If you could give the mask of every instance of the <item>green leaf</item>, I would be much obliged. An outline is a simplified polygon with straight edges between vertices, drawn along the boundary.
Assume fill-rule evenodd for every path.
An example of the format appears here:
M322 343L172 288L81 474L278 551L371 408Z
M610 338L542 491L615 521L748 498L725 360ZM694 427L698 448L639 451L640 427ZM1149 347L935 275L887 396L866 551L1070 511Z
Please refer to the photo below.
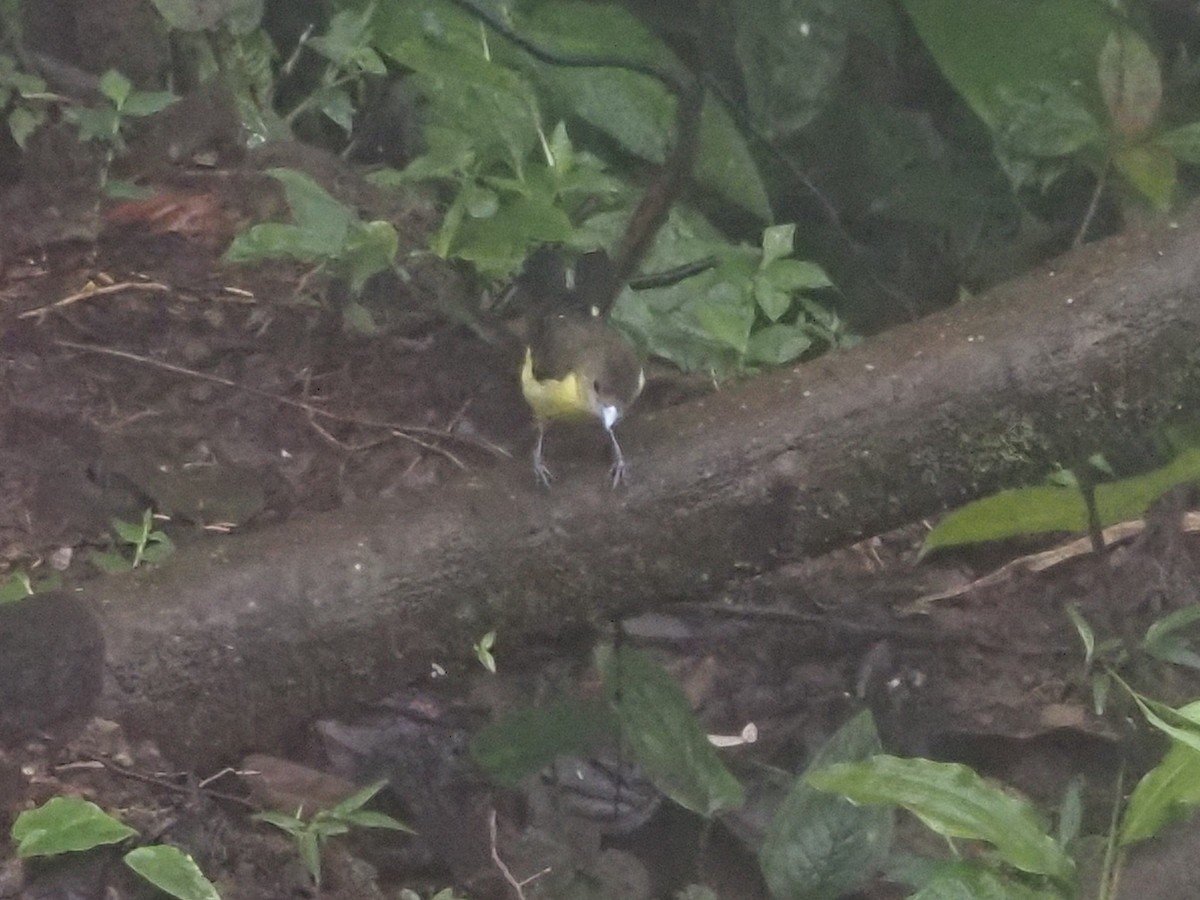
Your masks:
M56 855L62 853L88 850L99 846L118 843L136 835L136 831L103 811L94 803L75 797L55 797L35 809L25 811L18 815L10 832L17 847L17 855L22 858Z
M124 543L134 545L141 544L147 536L149 521L133 522L127 522L118 518L113 518L110 522L111 527Z
M110 69L101 76L99 84L100 92L114 104L120 110L133 89L132 82L118 71Z
M760 269L765 269L775 262L789 256L794 252L795 223L771 226L764 229L761 243L762 249L762 258L760 264Z
M291 835L295 836L302 832L306 826L304 821L296 817L274 811L264 811L253 816L254 820L271 824Z
M355 225L350 231L339 265L348 271L352 295L357 295L370 277L392 268L399 246L399 239L396 229L391 223L381 220Z
M359 810L354 812L348 813L341 817L347 824L357 827L381 829L399 831L412 834L416 833L413 829L402 822L386 814L369 810Z
M857 804L895 804L908 810L943 837L981 840L993 844L1004 861L1022 871L1047 875L1067 884L1075 877L1074 863L1048 833L1044 823L1030 804L989 784L967 766L881 755L864 762L837 764L807 775L810 785L842 794Z
M607 703L601 700L565 699L544 706L513 710L475 735L470 744L471 754L489 776L502 785L513 786L550 765L558 756L587 753L617 733L616 720Z
M347 91L339 87L321 89L318 107L323 114L346 133L351 133L353 126L353 119L355 111L354 102Z
M340 68L348 68L354 63L362 48L370 43L370 23L374 12L370 4L359 10L341 10L332 16L325 34L309 39L308 45Z
M24 150L29 137L45 120L45 113L41 111L36 111L24 106L16 106L10 112L7 119L9 130L18 147Z
M129 94L121 108L122 115L140 117L152 115L159 112L177 102L179 97L170 92L158 92L134 91Z
M894 817L890 809L855 806L844 798L814 789L802 775L793 782L767 829L759 856L760 866L773 897L783 898L802 897L806 900L831 900L851 892L867 880L883 865L890 849ZM880 751L880 742L869 712L863 712L842 726L819 751L809 767L810 771L832 763L862 760Z
M1200 704L1190 704L1178 710L1160 702L1152 700L1130 690L1130 694L1149 723L1175 740L1200 752Z
M1200 122L1193 122L1160 135L1155 139L1155 143L1175 156L1180 161L1191 164L1200 164Z
M845 3L841 0L735 0L730 5L729 19L736 25L733 46L741 70L751 114L772 141L785 140L806 126L836 94L832 87L844 65L848 33L842 7L860 5Z
M0 585L0 605L18 601L34 593L31 580L26 572L18 570L11 573Z
M1158 659L1200 669L1200 656L1190 647L1191 641L1180 633L1200 621L1200 603L1193 603L1176 610L1152 623L1148 628L1142 642L1142 648L1148 653Z
M296 837L297 845L303 864L315 883L320 886L321 880L320 844L317 836L314 832L306 830L298 833Z
M921 551L922 556L941 547L1057 531L1084 531L1088 527L1086 507L1081 492L1070 487L1041 486L1006 490L966 505L951 513L930 532ZM1200 448L1188 448L1164 466L1143 474L1095 486L1095 499L1102 527L1138 518L1144 514L1152 502L1175 486L1200 479Z
M709 818L719 811L738 807L745 801L742 786L725 767L698 722L682 690L665 670L644 653L628 648L601 647L597 651L598 666L603 674L606 690L621 725L621 734L635 758L655 785L679 805Z
M713 284L691 309L699 325L712 340L732 348L740 355L745 354L754 317L754 307L747 301L746 290L728 280Z
M106 574L121 574L132 570L132 562L117 553L95 551L89 557L89 561Z
M773 365L781 365L796 359L812 346L813 339L804 328L796 325L776 324L757 329L750 337L746 350L746 360L752 364Z
M1104 108L1096 78L1096 63L1109 34L1125 26L1106 4L1089 0L971 0L904 0L904 7L943 73L976 113L1006 145L1024 154L1043 155L1067 154L1098 138L1100 131L1093 116Z
M756 276L753 283L753 294L758 307L771 322L776 322L785 315L792 306L792 295L788 291L778 288L764 278Z
M1074 489L1044 485L1006 490L966 505L950 513L927 535L921 551L922 556L939 548L1055 531L1080 531L1087 528L1087 510L1082 494Z
M1114 165L1128 183L1133 187L1158 211L1165 212L1170 208L1177 180L1175 157L1167 150L1153 144L1149 143L1122 149L1114 156Z
M1116 133L1128 138L1140 135L1154 123L1160 108L1162 97L1161 71L1158 60L1145 40L1129 29L1115 29L1109 35L1100 53L1098 64L1098 79L1103 97Z
M790 292L800 290L814 290L833 286L832 283L822 268L815 263L791 259L779 259L766 266L760 275L776 287Z
M708 96L705 101L700 125L699 148L694 170L694 180L699 184L710 189L729 203L751 214L761 222L772 221L773 215L767 190L754 157L731 115L722 103Z
M133 870L156 887L179 900L221 900L214 886L203 874L191 856L175 847L167 845L153 845L134 849L125 855L124 862Z
M279 181L282 185L297 228L305 235L309 246L329 254L340 251L350 227L356 220L354 212L327 192L314 179L302 172L284 168L269 169L267 174Z
M114 199L135 200L147 199L153 196L155 192L152 188L121 179L108 179L104 185L104 192L106 196Z
M1162 761L1141 779L1130 796L1122 819L1118 840L1123 846L1147 839L1159 833L1164 826L1183 817L1200 803L1200 750L1174 740ZM1200 703L1192 703L1179 711L1189 716L1200 715Z
M384 779L375 782L360 789L327 810L324 814L332 819L341 818L352 812L359 810L378 794L389 783Z
M910 896L909 900L1067 900L1075 895L1059 891L1030 887L1010 875L979 864L961 862L942 866L932 880L918 892Z

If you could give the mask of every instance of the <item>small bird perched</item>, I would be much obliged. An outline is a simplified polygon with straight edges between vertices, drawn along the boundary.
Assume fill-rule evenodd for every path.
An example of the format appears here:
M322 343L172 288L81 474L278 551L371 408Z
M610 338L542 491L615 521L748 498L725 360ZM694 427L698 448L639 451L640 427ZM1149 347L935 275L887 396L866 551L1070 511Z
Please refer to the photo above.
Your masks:
M534 474L543 485L550 486L551 475L543 460L543 443L546 424L553 420L584 420L593 416L601 422L611 442L613 462L610 472L614 488L622 482L627 467L613 428L642 391L645 381L641 361L631 342L617 329L598 317L562 314L548 317L537 323L529 340L521 373L522 392L535 417L537 438L533 453Z
M606 319L613 305L646 254L689 176L696 153L704 91L700 80L689 80L686 84L670 81L676 91L676 141L657 177L650 183L632 213L613 260L602 249L581 255L574 270L567 270L556 248L539 248L529 259L518 282L544 312L531 329L521 372L522 392L535 417L537 436L533 457L535 476L546 487L552 478L543 458L544 427L552 420L597 418L605 428L611 443L613 460L611 474L613 488L623 482L627 465L613 429L640 394L646 380L638 353L627 337Z

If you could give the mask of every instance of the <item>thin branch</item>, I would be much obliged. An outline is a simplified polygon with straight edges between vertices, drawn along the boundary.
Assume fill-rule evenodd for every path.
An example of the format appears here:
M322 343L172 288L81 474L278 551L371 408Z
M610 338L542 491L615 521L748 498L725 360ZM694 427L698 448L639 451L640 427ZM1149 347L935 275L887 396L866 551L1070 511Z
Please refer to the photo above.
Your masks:
M511 458L507 450L481 438L447 433L442 429L405 425L379 420L345 415L324 410L315 405L246 385L224 378L118 349L57 339L54 344L61 347L113 357L190 378L224 386L317 416L345 424L386 429L397 436L425 449L438 453L463 470L468 467L452 453L421 438L446 439Z

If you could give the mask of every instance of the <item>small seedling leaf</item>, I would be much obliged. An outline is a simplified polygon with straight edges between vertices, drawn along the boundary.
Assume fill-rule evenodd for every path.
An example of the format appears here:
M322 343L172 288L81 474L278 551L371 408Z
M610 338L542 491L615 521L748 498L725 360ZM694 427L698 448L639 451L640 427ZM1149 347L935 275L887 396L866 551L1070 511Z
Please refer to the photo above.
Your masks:
M221 900L214 886L203 874L191 856L171 845L153 845L134 849L125 855L124 863L156 887L179 900Z
M386 814L369 810L360 810L343 815L341 820L352 826L400 831L412 834L416 833L411 827Z
M103 811L94 803L75 797L54 797L39 807L21 813L13 824L11 834L17 845L17 855L22 858L55 855L68 852L89 850L99 846L118 843L136 835L136 831Z
M864 762L837 764L808 774L808 780L814 787L843 794L855 803L900 805L920 818L925 824L943 837L981 840L994 844L1003 860L1020 870L1069 882L1074 876L1074 863L1047 832L1046 826L1030 804L986 782L967 766L916 759L904 759L882 754Z

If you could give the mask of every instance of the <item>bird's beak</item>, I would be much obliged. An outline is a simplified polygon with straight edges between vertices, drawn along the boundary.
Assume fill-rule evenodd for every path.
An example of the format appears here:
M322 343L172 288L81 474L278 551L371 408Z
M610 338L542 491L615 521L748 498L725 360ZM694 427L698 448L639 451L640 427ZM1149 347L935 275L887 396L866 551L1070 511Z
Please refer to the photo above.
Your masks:
M600 417L606 429L611 430L620 417L620 410L614 405L603 405L600 410Z

